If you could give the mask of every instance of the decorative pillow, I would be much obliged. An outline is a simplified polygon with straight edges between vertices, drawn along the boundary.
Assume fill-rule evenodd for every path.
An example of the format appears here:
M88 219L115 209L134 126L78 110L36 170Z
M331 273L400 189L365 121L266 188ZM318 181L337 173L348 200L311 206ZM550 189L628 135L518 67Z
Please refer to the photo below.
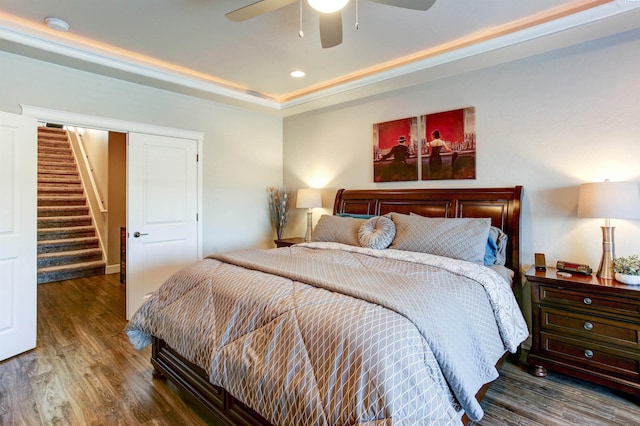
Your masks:
M358 239L361 246L363 247L380 250L387 248L392 242L396 232L395 226L392 220L386 217L380 216L376 216L365 221L360 227L358 234Z
M396 235L390 247L394 249L422 252L483 264L489 232L490 224L490 218L433 218L416 215L407 215L395 213L391 213L391 217L396 227Z
M497 260L497 253L498 249L497 244L495 240L492 236L490 231L487 241L484 258L483 262L485 266L490 266L496 264Z
M492 226L491 225L489 233L489 239L493 240L495 243L496 248L495 253L495 261L491 264L501 265L505 265L506 261L506 250L508 238L507 234L505 233L499 228Z
M365 214L345 213L338 213L337 216L344 217L349 217L361 219L369 219L375 217L376 215Z
M329 215L322 215L319 220L313 231L312 237L312 241L317 242L336 242L355 246L359 246L358 234L360 226L367 220L348 217L344 217Z

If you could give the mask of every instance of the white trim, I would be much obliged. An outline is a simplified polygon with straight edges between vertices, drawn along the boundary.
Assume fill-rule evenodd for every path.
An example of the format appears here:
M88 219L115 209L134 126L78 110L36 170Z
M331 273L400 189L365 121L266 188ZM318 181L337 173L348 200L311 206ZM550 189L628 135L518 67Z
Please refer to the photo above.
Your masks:
M637 27L637 21L640 10L640 1L632 3L622 3L614 2L515 32L440 54L352 81L285 101L280 104L280 109L284 111L290 115L294 108L313 103L332 96L343 95L358 89L370 88L379 83L388 82L440 66L482 56L489 53L525 44L533 46L539 46L547 42L546 50L553 50L580 42L587 41L585 33L577 39L572 31L586 30L591 33L592 39L624 31L626 27L619 25L604 29L605 35L601 31L594 31L591 26L603 23L608 19L618 16L631 27ZM517 54L507 57L503 61L517 59ZM548 43L548 37L554 37L554 43ZM535 48L529 48L531 52L540 53ZM379 92L384 90L374 90L372 92Z
M114 264L116 265L107 265L105 269L105 274L111 274L120 273L120 265L118 264Z
M32 117L39 121L54 123L126 133L133 132L195 140L197 143L199 159L203 158L203 147L204 133L199 131L187 130L121 120L50 109L20 104L23 115ZM203 204L202 175L202 161L197 162L197 176L198 194L197 213L199 219L197 223L197 242L198 258L202 258L202 238L203 228L202 221L203 215L202 208Z
M237 100L279 110L278 102L250 92L243 92L239 89L225 87L220 83L209 82L148 65L134 63L126 58L120 58L103 54L99 52L66 44L49 39L43 38L35 34L30 34L19 28L10 28L1 25L9 23L0 20L0 39L7 40L22 45L49 52L115 70L121 71L175 85Z
M141 123L115 119L57 110L26 105L21 104L22 114L33 117L40 121L105 130L117 131L124 133L133 132L174 137L201 141L205 138L203 132L173 128Z
M486 41L448 52L372 75L280 102L264 94L214 81L209 81L152 65L137 62L85 47L68 45L56 40L43 38L43 34L31 33L27 28L0 19L0 38L8 41L86 62L110 69L153 80L146 83L153 87L162 87L182 93L205 97L213 95L225 99L239 101L274 110L291 112L295 108L318 101L321 107L328 97L351 93L356 89L361 89L385 82L393 81L437 66L470 58L512 46L536 41L551 35L564 35L569 44L584 41L584 39L572 37L571 30L605 21L616 16L635 19L640 7L640 2L635 0L618 0L577 13ZM609 29L610 33L624 31L614 23ZM383 85L373 92L385 91Z

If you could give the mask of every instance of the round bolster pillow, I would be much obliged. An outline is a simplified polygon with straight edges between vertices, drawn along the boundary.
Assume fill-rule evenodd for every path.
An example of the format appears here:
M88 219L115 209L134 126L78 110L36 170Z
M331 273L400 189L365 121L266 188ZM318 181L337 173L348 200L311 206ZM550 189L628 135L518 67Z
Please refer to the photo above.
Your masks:
M376 216L365 221L359 228L358 237L359 242L362 247L381 250L387 248L392 242L396 232L395 224L390 218L382 216Z

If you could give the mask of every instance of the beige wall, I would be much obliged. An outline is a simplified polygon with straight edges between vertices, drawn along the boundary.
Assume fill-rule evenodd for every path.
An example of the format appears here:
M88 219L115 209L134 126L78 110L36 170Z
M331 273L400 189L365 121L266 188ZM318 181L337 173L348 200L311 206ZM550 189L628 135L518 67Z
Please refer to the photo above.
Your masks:
M601 252L601 220L576 218L578 187L580 183L606 179L640 181L640 37L640 29L608 38L438 80L387 94L286 118L284 122L284 184L289 188L320 186L324 188L324 207L330 213L335 190L339 188L442 187L481 187L523 185L525 189L522 214L521 249L523 265L532 265L535 252L545 253L548 263L553 265L558 260L585 262L597 269ZM477 180L374 184L372 166L372 123L465 107L475 106L477 137ZM640 252L640 221L616 220L616 253L622 256ZM286 236L304 236L304 212L296 210ZM314 219L318 219L321 211L315 210Z
M108 208L109 204L108 196L109 164L108 146L109 142L109 134L107 131L94 129L79 129L79 135L84 147L86 158L94 178L99 197L103 202L103 207Z
M107 261L107 265L118 265L120 262L120 227L126 227L126 134L115 132L108 132L108 139L108 216Z
M278 116L169 92L52 64L0 51L0 111L21 114L20 104L121 120L198 131L204 134L202 167L203 171L203 254L245 247L273 247L266 202L266 186L282 184L282 119Z

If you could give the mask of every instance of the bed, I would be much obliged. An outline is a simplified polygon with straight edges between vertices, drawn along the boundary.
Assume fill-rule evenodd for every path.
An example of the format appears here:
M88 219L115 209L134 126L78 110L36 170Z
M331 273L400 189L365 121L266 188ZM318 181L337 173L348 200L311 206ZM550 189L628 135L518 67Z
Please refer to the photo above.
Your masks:
M178 272L135 314L125 331L136 348L151 343L154 377L169 379L218 424L232 425L311 424L356 424L378 425L459 424L482 417L479 401L497 375L497 367L529 334L509 285L520 282L519 244L521 186L505 188L439 189L338 190L332 214L321 218L312 243L268 250L249 250L218 254ZM502 265L487 267L461 257L455 259L423 251L422 241L415 246L414 230L424 225L428 231L453 224L466 227L455 236L479 227L502 236ZM448 250L464 250L468 239L478 252L477 238L465 237L464 244L454 243ZM392 242L388 250L357 243L380 243L381 237ZM393 221L393 239L380 230ZM364 224L373 226L373 233L364 233ZM186 332L187 317L196 319Z

